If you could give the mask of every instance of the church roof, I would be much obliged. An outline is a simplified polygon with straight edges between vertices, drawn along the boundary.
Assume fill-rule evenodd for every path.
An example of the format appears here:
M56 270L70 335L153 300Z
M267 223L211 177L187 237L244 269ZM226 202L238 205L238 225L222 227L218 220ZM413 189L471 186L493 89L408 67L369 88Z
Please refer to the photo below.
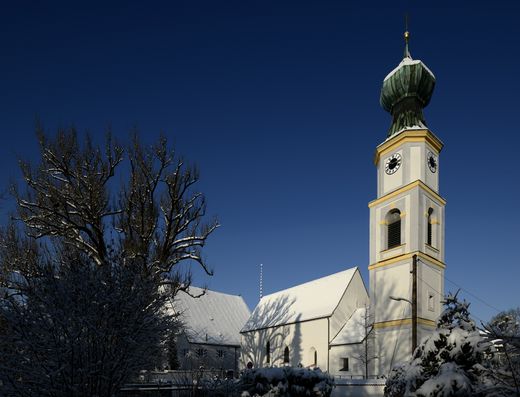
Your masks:
M331 342L331 345L342 345L346 344L359 343L363 341L365 337L366 331L365 327L367 312L367 308L360 308L356 309L340 331L334 338Z
M198 298L194 298L181 291L176 295L173 306L176 313L180 313L180 319L184 323L186 335L190 343L202 343L240 346L240 331L250 316L250 311L242 297L209 290L207 290L205 294ZM191 294L196 296L202 293L203 289L191 286L189 290Z
M347 288L358 268L354 267L343 271L280 291L263 297L258 304L242 330L244 332L298 322L331 316L339 303Z

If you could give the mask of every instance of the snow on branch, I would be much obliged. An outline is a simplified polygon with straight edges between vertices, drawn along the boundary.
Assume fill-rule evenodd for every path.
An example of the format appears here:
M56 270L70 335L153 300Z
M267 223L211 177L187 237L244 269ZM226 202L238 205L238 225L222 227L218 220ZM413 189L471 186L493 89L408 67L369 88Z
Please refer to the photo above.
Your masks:
M108 132L103 150L94 144L89 135L81 143L74 128L59 131L54 139L49 139L40 126L38 132L41 154L40 163L35 165L25 161L20 162L26 188L22 190L13 185L12 191L19 205L16 219L22 221L26 228L27 236L52 245L57 240L82 252L101 266L116 252L128 258L139 258L148 273L169 277L177 264L183 261L189 261L200 266L209 276L213 273L200 252L207 239L219 225L216 220L206 222L206 201L202 192L192 191L199 178L197 167L189 166L170 149L164 135L153 146L144 146L135 133L127 150L113 142L110 132ZM120 164L126 159L129 165L128 173L121 172L121 177L127 181L119 186L114 178Z

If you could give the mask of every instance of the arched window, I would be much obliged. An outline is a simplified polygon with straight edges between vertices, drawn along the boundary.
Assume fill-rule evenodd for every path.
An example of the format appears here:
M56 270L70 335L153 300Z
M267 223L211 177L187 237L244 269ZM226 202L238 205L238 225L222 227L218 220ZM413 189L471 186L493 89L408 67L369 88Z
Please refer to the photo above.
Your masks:
M313 347L311 347L309 353L310 353L309 356L310 360L312 360L312 366L317 366L317 350Z
M431 246L432 246L432 228L433 228L432 224L432 220L433 208L430 207L428 210L427 229L427 244Z
M401 212L397 209L393 209L388 213L386 217L387 229L387 248L389 249L401 245Z
M289 363L289 347L286 346L284 350L284 361L282 362L286 363Z
M266 361L268 365L270 362L270 343L269 340L266 344Z

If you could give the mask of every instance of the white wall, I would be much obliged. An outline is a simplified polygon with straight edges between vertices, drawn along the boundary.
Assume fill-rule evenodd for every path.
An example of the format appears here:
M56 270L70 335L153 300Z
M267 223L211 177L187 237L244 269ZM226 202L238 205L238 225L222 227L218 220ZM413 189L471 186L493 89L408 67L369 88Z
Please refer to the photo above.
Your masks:
M332 341L356 309L364 307L369 305L369 298L367 290L358 269L354 274L348 286L346 286L345 292L330 318L330 341Z
M272 366L270 365L280 366L284 365L283 359L285 346L289 347L290 355L289 365L294 366L301 364L305 367L311 366L314 361L313 348L317 351L318 366L323 369L327 369L328 347L328 321L327 318L312 320L286 325L242 333L242 350L241 365L245 367L249 361L256 367ZM267 363L266 351L266 347L268 340L270 343L270 364Z
M187 339L181 334L177 339L177 354L181 369L189 370L194 369L199 369L202 365L206 370L215 369L232 370L236 372L239 368L239 361L241 353L239 347L201 344L195 344L189 343ZM199 349L202 349L203 355L201 356L197 354Z
M339 346L331 346L329 353L330 353L329 360L329 372L331 375L349 378L356 378L358 379L363 377L365 373L365 368L363 362L359 360L359 357L364 354L364 347L363 342L359 344L354 344ZM343 358L349 358L349 371L342 371Z

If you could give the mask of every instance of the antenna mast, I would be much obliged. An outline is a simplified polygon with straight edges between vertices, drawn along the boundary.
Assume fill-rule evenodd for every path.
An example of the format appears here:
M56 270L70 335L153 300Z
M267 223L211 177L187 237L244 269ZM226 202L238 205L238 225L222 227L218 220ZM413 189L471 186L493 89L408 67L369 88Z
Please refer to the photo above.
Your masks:
M260 264L260 270L259 287L259 297L261 301L263 294L263 264Z

